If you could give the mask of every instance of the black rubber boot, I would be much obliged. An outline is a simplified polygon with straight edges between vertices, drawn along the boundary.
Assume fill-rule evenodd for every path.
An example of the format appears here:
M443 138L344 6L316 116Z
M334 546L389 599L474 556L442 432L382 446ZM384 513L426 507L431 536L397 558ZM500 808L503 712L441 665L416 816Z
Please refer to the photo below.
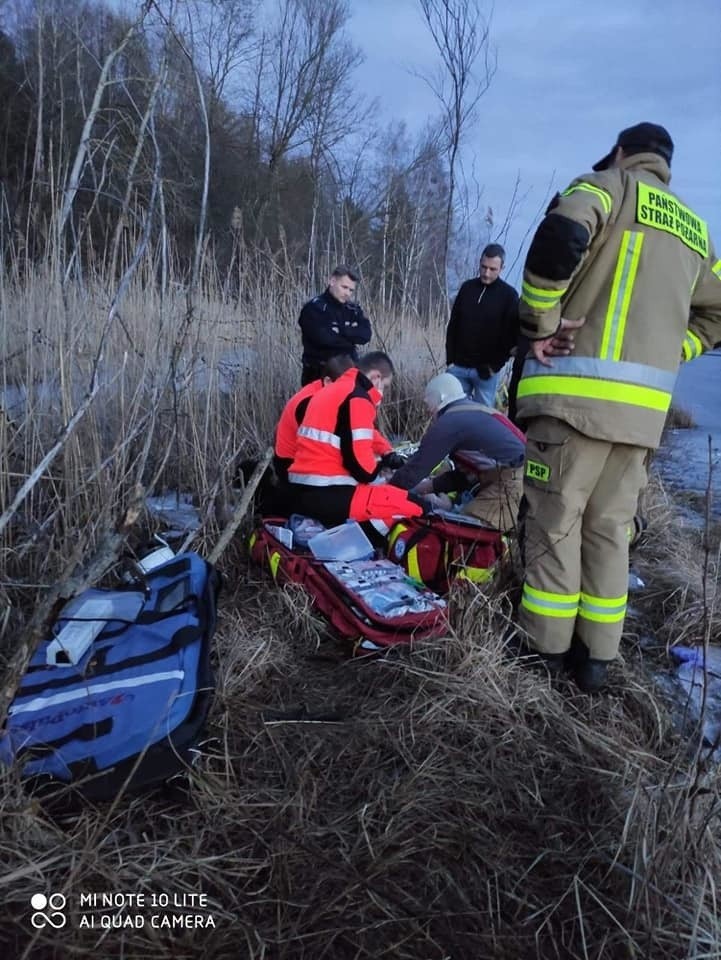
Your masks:
M588 648L575 632L572 638L571 647L567 655L566 663L567 669L573 673L582 668L589 658L590 652Z
M534 653L540 662L540 666L545 669L548 674L552 679L560 677L566 667L567 659L567 653L550 654Z
M610 661L595 659L589 657L581 664L574 669L574 678L578 687L585 693L599 693L606 684L608 668Z
M529 646L513 626L506 632L505 643L506 651L522 666L545 671L551 678L559 677L563 671L566 665L567 652L552 654L538 652Z

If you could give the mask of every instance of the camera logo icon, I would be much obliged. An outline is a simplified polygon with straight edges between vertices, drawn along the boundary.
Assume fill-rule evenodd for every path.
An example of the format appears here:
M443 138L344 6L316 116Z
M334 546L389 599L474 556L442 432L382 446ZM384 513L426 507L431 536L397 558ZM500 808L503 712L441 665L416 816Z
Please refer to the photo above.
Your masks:
M30 903L33 910L31 917L31 923L34 928L40 930L48 926L58 929L63 928L68 920L64 912L66 904L66 897L60 893L54 893L47 896L41 893L36 893L31 898Z

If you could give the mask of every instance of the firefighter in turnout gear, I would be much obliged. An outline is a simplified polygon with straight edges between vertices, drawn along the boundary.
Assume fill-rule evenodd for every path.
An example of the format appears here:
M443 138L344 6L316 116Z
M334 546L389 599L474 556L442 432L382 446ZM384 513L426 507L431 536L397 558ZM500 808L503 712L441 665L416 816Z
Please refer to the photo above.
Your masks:
M581 689L593 693L605 684L608 664L617 655L626 610L628 578L628 531L646 475L646 453L659 444L680 361L692 359L721 341L721 261L713 253L705 221L668 189L673 143L665 128L643 122L620 133L611 152L553 200L532 241L525 264L520 307L521 333L532 342L518 390L518 416L528 429L523 491L527 499L524 581L518 622L553 675L568 665ZM563 327L577 328L575 354L549 361L548 338Z

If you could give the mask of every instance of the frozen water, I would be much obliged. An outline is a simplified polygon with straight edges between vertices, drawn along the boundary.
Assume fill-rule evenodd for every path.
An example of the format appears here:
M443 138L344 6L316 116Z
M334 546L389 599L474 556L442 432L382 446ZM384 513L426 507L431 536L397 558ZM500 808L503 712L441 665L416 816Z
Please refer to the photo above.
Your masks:
M721 404L721 351L711 351L692 361L681 366L673 397L674 405L689 412L694 420L696 426L686 429L675 429L669 432L663 447L658 452L656 460L662 477L674 487L704 497L709 483L709 469L711 469L712 511L715 517L721 516L721 419L718 414ZM686 519L693 525L701 524L695 511L689 510ZM709 436L711 440L711 453L709 458Z
M150 513L167 525L168 529L163 532L166 538L180 537L191 531L199 529L201 522L198 510L192 501L192 495L187 493L168 493L164 495L149 497L145 500Z

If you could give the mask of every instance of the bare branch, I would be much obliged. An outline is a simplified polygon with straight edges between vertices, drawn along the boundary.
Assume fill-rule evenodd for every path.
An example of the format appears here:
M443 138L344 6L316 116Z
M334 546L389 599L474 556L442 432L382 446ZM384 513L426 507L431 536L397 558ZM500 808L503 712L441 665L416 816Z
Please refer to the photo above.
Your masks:
M248 510L256 489L271 460L274 450L269 446L257 465L244 491L240 501L230 521L224 530L209 557L209 562L215 564L227 547L241 522Z
M278 23L264 45L264 60L267 71L261 103L269 125L268 138L269 167L274 168L290 149L313 142L318 131L318 117L326 133L329 128L328 115L340 108L333 99L339 96L340 87L361 59L360 52L350 44L342 42L342 28L348 16L345 0L281 0ZM346 106L342 104L343 115L347 113Z
M443 123L443 146L448 160L449 174L449 188L446 207L443 265L444 286L447 286L448 257L453 221L457 167L462 140L469 126L475 119L479 102L489 87L496 68L495 52L490 48L490 19L486 19L481 11L480 0L418 0L423 16L440 57L441 69L435 73L420 73L440 104Z
M92 104L86 116L78 147L65 191L57 228L57 235L60 240L65 230L87 161L89 147L93 127L97 118L103 96L108 85L113 64L132 38L141 27L151 5L150 0L142 8L139 18L129 27L118 46L108 54L103 64L94 95Z

